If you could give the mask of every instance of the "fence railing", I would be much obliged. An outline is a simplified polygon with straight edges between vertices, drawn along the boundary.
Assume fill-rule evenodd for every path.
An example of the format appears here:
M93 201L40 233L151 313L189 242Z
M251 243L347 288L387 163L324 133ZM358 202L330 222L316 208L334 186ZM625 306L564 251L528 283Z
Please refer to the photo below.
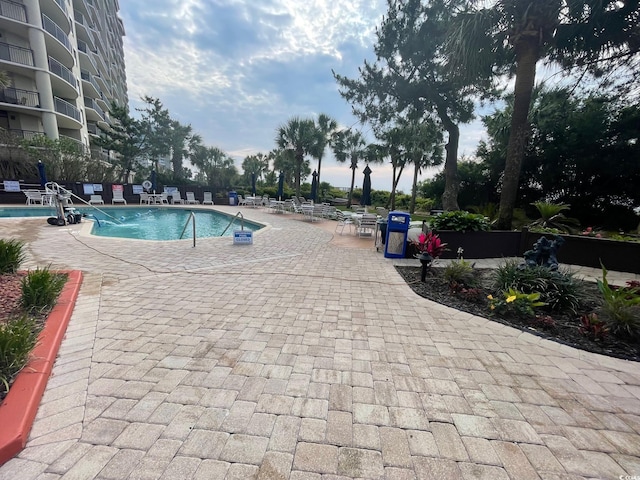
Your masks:
M27 23L27 18L26 9L23 4L10 1L6 0L0 0L0 16L6 17L15 20Z
M66 81L77 89L78 83L77 79L75 76L70 70L58 61L52 57L49 57L49 70L56 75Z
M44 30L53 36L64 45L69 52L73 51L68 35L51 19L47 16L43 14L42 17L43 26Z
M54 97L54 103L56 112L63 114L69 117L73 118L79 122L82 122L82 117L80 111L73 105L65 100L58 97Z
M0 60L4 60L29 66L34 66L33 51L29 49L22 47L6 43L0 42Z
M0 90L0 102L8 103L32 107L40 107L40 101L38 92L8 87Z

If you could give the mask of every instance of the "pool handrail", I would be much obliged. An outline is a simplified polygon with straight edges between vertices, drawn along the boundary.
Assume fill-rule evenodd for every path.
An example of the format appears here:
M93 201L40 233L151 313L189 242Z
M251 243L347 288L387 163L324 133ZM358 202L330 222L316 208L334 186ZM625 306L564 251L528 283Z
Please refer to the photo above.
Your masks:
M231 220L227 226L224 230L220 235L220 236L224 236L224 235L230 226L232 225L236 218L240 217L241 219L241 230L244 230L244 218L242 212L237 212L237 213Z
M189 211L189 217L187 220L180 236L180 239L182 239L190 220L192 222L193 230L193 246L195 249L196 243L196 232L195 215L193 211Z

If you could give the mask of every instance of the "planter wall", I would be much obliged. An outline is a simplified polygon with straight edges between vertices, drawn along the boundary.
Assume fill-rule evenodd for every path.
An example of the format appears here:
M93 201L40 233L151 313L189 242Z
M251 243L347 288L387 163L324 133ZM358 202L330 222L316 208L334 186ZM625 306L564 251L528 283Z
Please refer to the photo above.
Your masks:
M609 270L619 271L640 274L640 242L626 242L582 236L568 235L560 235L565 241L558 251L558 260L562 263L597 268L601 268L601 262ZM522 257L525 251L532 249L534 244L540 237L545 236L550 239L554 236L549 234L532 233L525 229L520 232L514 231L467 232L437 231L442 241L448 244L448 249L441 258L456 258L458 248L462 247L464 251L463 258L472 259L512 257Z

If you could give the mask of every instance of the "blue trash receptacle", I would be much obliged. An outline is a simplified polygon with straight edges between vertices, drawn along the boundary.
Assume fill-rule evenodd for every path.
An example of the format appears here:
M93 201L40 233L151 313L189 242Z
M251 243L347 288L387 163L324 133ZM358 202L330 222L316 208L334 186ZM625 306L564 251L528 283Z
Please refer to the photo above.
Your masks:
M233 191L230 191L229 194L229 205L232 206L238 205L238 197L237 192Z
M397 211L393 211L388 213L384 256L387 258L404 258L410 222L410 214L406 212Z

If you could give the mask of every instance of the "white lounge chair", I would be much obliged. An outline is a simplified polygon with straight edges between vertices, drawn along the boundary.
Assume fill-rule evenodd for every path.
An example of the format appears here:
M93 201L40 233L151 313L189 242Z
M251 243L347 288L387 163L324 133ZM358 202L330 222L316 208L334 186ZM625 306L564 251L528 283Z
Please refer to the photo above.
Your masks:
M212 193L210 192L203 192L204 198L202 203L203 203L204 206L205 204L214 205L214 203L212 199Z
M179 191L176 191L171 194L172 198L171 203L174 204L184 204L184 200L181 197L181 195Z
M127 201L124 199L122 190L113 190L112 204L118 203L122 203L126 205L127 205Z
M24 190L23 193L25 194L26 198L26 203L27 205L38 204L43 204L43 192L36 190Z
M140 196L140 204L150 204L150 201L149 194L143 192L139 194Z
M195 197L194 192L186 192L186 203L189 204L199 204L200 202L200 201L195 199Z
M104 201L101 195L97 194L93 195L90 195L89 205L90 204L97 204L104 205Z

